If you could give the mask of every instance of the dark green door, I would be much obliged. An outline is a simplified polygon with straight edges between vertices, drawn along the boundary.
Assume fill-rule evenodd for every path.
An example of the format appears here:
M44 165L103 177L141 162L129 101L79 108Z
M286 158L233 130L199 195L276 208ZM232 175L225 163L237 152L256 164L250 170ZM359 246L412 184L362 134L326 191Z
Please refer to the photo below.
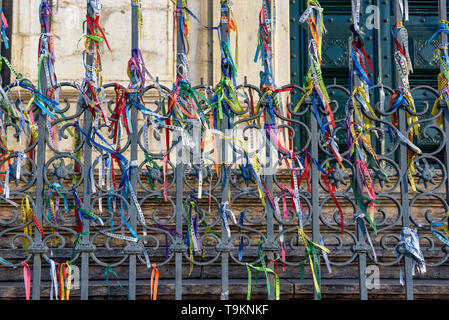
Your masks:
M375 69L370 74L370 81L374 84L380 83L395 90L395 67L393 58L394 42L391 35L391 30L394 23L394 1L378 0L361 0L361 11L360 24L364 31L365 49ZM436 30L438 22L438 0L422 1L409 0L409 21L404 24L408 31L410 53L414 71L410 78L411 87L425 85L437 88L437 75L439 71L439 64L434 58L434 50L439 44L438 37L428 44L428 40ZM336 84L348 88L349 82L349 69L350 39L351 35L350 26L352 22L351 1L336 1L328 0L319 2L324 10L324 21L327 31L323 39L323 60L322 68L324 80L327 85ZM307 71L307 25L299 23L299 18L306 8L307 0L290 0L291 64L291 83L302 86L303 78ZM347 98L338 88L334 90L329 90L329 96L340 104L339 111L335 118L344 117L344 108ZM418 91L413 93L418 111L422 110L424 102L433 103L435 97L423 92ZM421 138L416 142L426 151L431 151L433 143L432 137ZM369 28L365 23L367 19L372 23L377 7L379 11L378 28ZM371 95L371 102L375 104L377 97ZM386 103L388 105L389 96L387 94ZM296 101L294 96L292 102Z

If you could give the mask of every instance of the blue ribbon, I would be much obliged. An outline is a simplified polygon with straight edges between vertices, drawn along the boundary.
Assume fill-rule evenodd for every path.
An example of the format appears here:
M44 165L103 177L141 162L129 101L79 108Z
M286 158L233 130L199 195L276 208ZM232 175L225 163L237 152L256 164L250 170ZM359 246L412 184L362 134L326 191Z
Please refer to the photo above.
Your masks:
M434 236L444 243L445 245L449 247L449 241L437 233L434 229L434 227L442 227L444 222L444 221L437 223L436 223L432 221L430 225L430 228Z
M160 118L149 109L142 105L137 99L133 98L130 97L129 101L132 106L134 106L143 112L150 112L151 114L161 126L163 126L165 125Z
M131 119L129 112L129 104L127 104L126 108L125 106L125 111L127 119L128 127L130 135L131 134L133 133L133 129L132 126L130 118Z
M437 36L441 33L444 33L449 34L449 29L448 31L446 23L440 23L437 30L431 37L428 41L429 44L436 36Z
M57 183L54 183L49 186L50 189L49 198L50 199L53 193L53 190L62 189L63 189L63 187ZM66 213L70 212L69 211L68 206L68 201L66 196L64 193L63 197L64 201L64 208Z
M391 107L388 111L389 112L395 110L399 108L405 103L407 103L408 104L403 91L402 89L398 89L395 91L400 92L399 98L398 96L395 100L396 101Z
M264 190L261 182L251 163L249 162L248 157L246 151L245 153L245 157L247 162L247 166L249 169L249 170L253 175L258 185L262 191L263 193L264 191ZM272 203L269 200L270 204Z
M22 79L19 83L19 86L33 93L34 97L35 97L34 102L42 111L48 114L48 116L52 118L53 119L57 117L42 104L44 104L51 106L54 110L60 111L59 107L59 103L48 98L43 95L38 91L35 89L30 80L26 79Z
M6 29L4 24L2 20L2 27L1 25L2 30L2 34L4 45L5 43L5 47L8 51L9 48L9 45L6 33ZM2 12L0 9L0 17Z
M76 121L74 125L80 133L81 133L88 139L88 143L89 143L102 150L114 155L126 164L128 163L128 160L118 152L112 149L107 148L97 143L85 132L81 129L78 122ZM110 146L110 145L98 132L94 127L93 129L95 134L100 137L100 139Z
M248 176L247 175L245 166L242 164L239 165L239 166L241 170L243 178L244 178L245 184L247 188L249 184Z
M126 219L124 215L123 211L120 207L119 209L119 213L120 211L121 218L123 222L128 229L132 236L137 239L140 239L136 232L133 229L129 224Z
M12 265L12 263L1 257L0 256L0 261L5 264L10 265Z
M327 174L326 172L315 158L312 157L310 153L306 150L304 149L303 151L304 153L302 157L301 158L301 163L304 167L304 164L305 154L309 155L312 160L312 161L317 167L321 173L325 175Z
M355 51L356 50L352 49L352 58L354 63L355 69L357 73L364 82L366 82L369 87L373 86L372 85L367 75L363 69L360 63L356 57L355 55Z
M316 118L321 130L324 135L326 131L320 116L317 106L316 101L317 97L319 98L318 94L316 92L312 92L312 102L313 106L314 114ZM321 102L321 99L320 100Z
M242 260L243 246L244 244L243 237L242 237L239 244L238 253L238 260L240 261ZM244 217L247 212L248 209L246 209L242 212L241 213L239 221L239 227L238 231L240 234L241 230L240 226L243 226L244 221Z
M219 30L219 26L215 27L207 26L203 25L200 20L191 10L186 7L182 6L177 6L177 9L181 10L185 10L191 16L203 27L210 30Z

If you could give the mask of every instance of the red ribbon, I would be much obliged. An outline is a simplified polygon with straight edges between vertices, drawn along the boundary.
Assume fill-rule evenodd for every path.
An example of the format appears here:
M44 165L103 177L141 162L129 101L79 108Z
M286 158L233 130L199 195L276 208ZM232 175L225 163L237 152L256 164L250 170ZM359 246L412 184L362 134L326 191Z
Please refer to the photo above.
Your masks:
M333 170L333 168L331 168L327 174L327 175L322 174L322 179L329 193L337 207L340 213L341 217L341 232L343 235L344 231L344 217L343 212L336 197L331 188L327 180L327 179Z

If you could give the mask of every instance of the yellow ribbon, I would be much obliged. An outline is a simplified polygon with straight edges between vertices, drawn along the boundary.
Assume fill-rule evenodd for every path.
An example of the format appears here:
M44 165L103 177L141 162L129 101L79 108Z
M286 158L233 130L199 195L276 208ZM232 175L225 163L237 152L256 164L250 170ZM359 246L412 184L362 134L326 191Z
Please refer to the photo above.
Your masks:
M419 124L417 124L418 118L416 115L411 114L407 111L407 122L409 126L411 126L411 133L416 136L420 135L419 134ZM416 109L413 98L410 94L409 92L404 92L404 96L408 103L411 110L411 111L416 113Z
M413 175L416 171L415 168L414 161L417 155L416 153L412 155L414 156L409 157L409 161L408 165L407 174L410 184L414 194L415 197L417 193L417 190L414 177Z
M21 204L22 214L22 220L23 224L25 224L32 219L32 211L29 200L29 196L27 194L22 200ZM24 227L24 233L32 238L33 234L33 230L31 222L30 224ZM23 239L23 249L26 250L29 245L29 241L25 236ZM28 251L27 254L28 256Z
M321 292L320 287L317 280L311 255L309 250L307 250L309 242L310 243L311 243L315 246L319 247L322 250L327 253L330 253L330 250L310 240L310 239L300 227L297 227L298 231L298 236L303 243L308 253L309 260L312 273L313 277L313 281L315 286L316 292L319 294Z

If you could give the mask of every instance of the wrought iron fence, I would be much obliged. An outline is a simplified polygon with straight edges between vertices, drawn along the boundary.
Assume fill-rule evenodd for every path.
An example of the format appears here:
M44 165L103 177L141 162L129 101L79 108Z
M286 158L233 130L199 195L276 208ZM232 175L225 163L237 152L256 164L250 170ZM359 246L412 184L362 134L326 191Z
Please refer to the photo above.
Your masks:
M50 122L44 113L37 118L37 135L32 144L5 157L0 164L4 194L0 198L4 208L0 225L2 274L9 274L15 268L31 265L32 299L55 294L54 279L79 267L80 299L89 299L93 270L104 272L103 295L113 287L113 294L134 299L139 295L139 279L151 279L151 298L155 297L159 270L165 266L174 279L173 296L181 300L183 293L183 280L192 269L220 263L220 298L227 299L233 295L229 288L229 281L236 272L251 275L251 270L266 272L268 299L277 299L278 266L300 270L310 264L317 285L311 284L318 299L323 262L333 269L344 268L357 262L360 299L368 299L367 265L404 267L405 293L408 299L413 299L414 257L398 243L406 238L403 227L417 228L427 267L438 267L448 260L446 233L436 229L447 224L449 182L447 175L449 120L447 106L441 102L436 113L430 114L431 107L440 96L439 91L429 85L412 88L409 92L423 104L417 111L403 105L397 110L386 111L380 98L383 91L387 102L397 90L379 84L371 87L369 92L377 118L361 107L360 112L374 124L364 134L375 142L380 170L374 158L366 167L376 186L374 230L367 223L365 211L373 200L362 196L351 183L362 169L350 157L351 149L341 152L343 166L339 166L336 156L329 149L327 140L319 122L329 111L308 97L298 109L290 102L286 106L292 118L287 118L277 111L271 112L268 101L259 87L246 83L235 87L243 107L241 111L229 110L222 120L234 119L230 127L222 126L212 132L219 147L212 143L202 152L190 147L194 125L187 125L184 132L153 119L164 119L171 90L162 85L145 87L139 93L145 102L146 110L132 103L129 136L113 116L98 126L88 105L80 98L74 107L73 98L78 95L79 86L63 82L55 87L66 106L52 111L61 117ZM392 132L408 137L415 124L421 125L419 140L431 138L437 142L433 150L422 152L412 160L415 167L416 195L410 182L409 146L400 139L389 140ZM328 86L333 114L347 107L352 115L354 105L345 106L352 94L347 88L335 84ZM32 126L23 127L20 117L10 116L3 126L7 139L19 138L21 129L32 130ZM274 173L252 175L248 157L262 153L266 162L260 164L262 169L275 168ZM257 142L256 132L262 132L263 144L247 153L238 148L233 133L242 132L242 140L250 145ZM20 107L28 98L19 95L20 81L4 88L4 94ZM346 118L335 118L337 143L344 146L348 144ZM204 93L204 104L214 96L214 86L200 85L193 89ZM306 89L289 84L281 95L283 100L294 91L306 97ZM297 194L286 186L295 171L300 171ZM279 144L270 139L269 123L278 123ZM116 84L102 86L109 96L126 89ZM108 102L109 114L115 114L119 98ZM216 168L216 152L229 163ZM129 276L112 286L118 271ZM304 168L287 167L295 164L292 150ZM407 123L407 114L419 117L417 122ZM294 140L300 134L299 143L289 148L283 147ZM122 156L132 160L126 168L120 161ZM265 202L260 201L259 186L265 194ZM113 152L105 151L105 146L114 146ZM443 127L435 123L442 115ZM127 93L126 99L133 100L133 93ZM397 125L391 119L397 113ZM129 178L129 184L123 183L123 177ZM51 286L42 286L43 278ZM123 137L115 142L116 133ZM327 254L318 244L331 251Z

